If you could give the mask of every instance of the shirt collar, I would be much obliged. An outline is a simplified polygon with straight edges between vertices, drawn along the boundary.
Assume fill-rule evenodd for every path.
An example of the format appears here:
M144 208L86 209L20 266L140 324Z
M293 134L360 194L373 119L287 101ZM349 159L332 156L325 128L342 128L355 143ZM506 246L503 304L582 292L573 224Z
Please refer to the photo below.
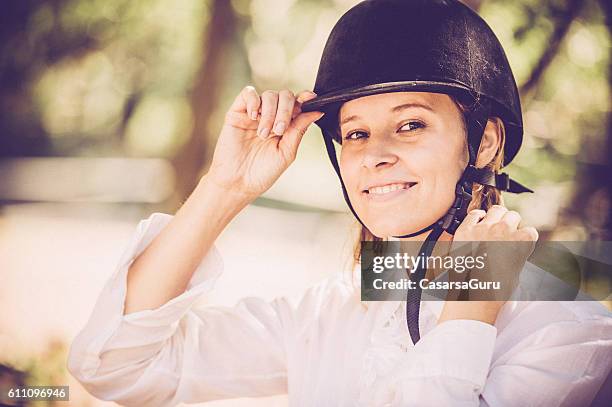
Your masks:
M423 293L423 296L421 302L421 316L424 318L432 319L436 321L439 319L444 303L444 301ZM396 312L401 307L405 309L406 301L402 300L403 301L367 301L368 307L373 305L383 309L383 313L387 317ZM351 274L352 283L355 288L356 294L361 299L361 264L356 264Z

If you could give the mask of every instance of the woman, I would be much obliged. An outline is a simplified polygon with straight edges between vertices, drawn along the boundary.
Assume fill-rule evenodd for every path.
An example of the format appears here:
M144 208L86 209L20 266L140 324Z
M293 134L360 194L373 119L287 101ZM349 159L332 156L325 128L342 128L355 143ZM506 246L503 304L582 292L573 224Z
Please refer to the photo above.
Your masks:
M297 305L281 297L270 302L247 297L233 307L194 307L194 301L213 286L223 267L213 242L234 216L272 185L294 159L303 134L314 120L322 128L331 161L337 171L348 205L364 227L361 240L392 238L408 241L495 240L536 242L536 229L520 226L520 215L503 207L498 190L520 192L528 190L496 172L517 154L522 133L519 96L501 47L483 21L457 1L375 0L361 3L344 15L331 33L319 71L314 92L266 91L260 95L252 86L244 88L228 110L210 169L175 216L156 214L141 222L115 273L101 294L90 319L71 347L68 364L70 372L95 396L127 405L168 406L179 403L288 393L291 406L437 406L442 405L567 406L588 405L611 368L612 328L610 313L596 302L522 301L420 301L420 292L403 301L360 302L359 277L347 282L340 273L307 290ZM514 255L515 268L504 273L534 272L526 252ZM341 143L340 159L336 161L333 139ZM416 275L421 279L433 270L420 269Z

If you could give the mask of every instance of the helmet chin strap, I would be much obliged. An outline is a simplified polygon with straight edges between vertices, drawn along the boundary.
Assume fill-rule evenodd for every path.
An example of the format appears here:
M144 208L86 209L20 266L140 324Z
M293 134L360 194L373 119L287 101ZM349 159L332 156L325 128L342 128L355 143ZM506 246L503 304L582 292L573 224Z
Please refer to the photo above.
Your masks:
M419 251L419 256L429 257L433 250L438 239L444 231L453 235L467 214L467 210L472 198L472 188L468 170L475 167L477 153L479 149L489 115L489 107L479 104L466 121L468 126L468 148L469 158L467 166L455 187L455 198L451 207L442 218L426 228L433 229L426 238ZM410 279L416 282L415 289L407 291L406 306L406 322L412 342L416 345L420 338L419 320L422 291L420 282L424 279L427 271L427 262L421 262L414 272L410 275ZM396 237L407 237L411 235L404 235Z
M418 231L409 234L392 237L405 238L417 236L431 230L419 250L419 256L429 257L433 250L438 239L444 231L453 235L467 214L467 209L472 199L472 182L490 186L505 191L516 193L529 192L534 192L511 179L504 173L499 174L487 169L480 169L475 167L476 158L490 111L489 105L478 103L466 119L467 131L469 160L466 168L456 185L455 192L455 198L452 205L445 215L432 224ZM410 279L416 282L416 289L408 290L406 302L406 316L409 333L414 345L420 340L419 319L422 291L419 283L424 278L427 271L426 262L419 262L419 267L410 275ZM323 133L323 137L330 160L339 178L345 200L354 217L365 227L352 206L349 199L346 187L341 176L331 133Z

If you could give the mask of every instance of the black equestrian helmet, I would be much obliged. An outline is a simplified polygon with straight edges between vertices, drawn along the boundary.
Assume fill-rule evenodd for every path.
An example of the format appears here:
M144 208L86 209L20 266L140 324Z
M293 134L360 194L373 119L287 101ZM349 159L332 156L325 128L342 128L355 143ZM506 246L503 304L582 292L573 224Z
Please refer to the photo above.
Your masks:
M338 111L342 103L352 99L375 94L400 91L415 91L451 94L468 104L485 101L489 103L491 115L499 116L505 124L506 136L503 166L509 164L517 153L522 143L523 129L520 99L513 73L501 44L487 23L469 7L457 0L366 0L356 5L343 15L334 27L324 48L313 90L318 96L303 104L302 111L323 111L327 113L316 123L326 136L340 142L336 133Z

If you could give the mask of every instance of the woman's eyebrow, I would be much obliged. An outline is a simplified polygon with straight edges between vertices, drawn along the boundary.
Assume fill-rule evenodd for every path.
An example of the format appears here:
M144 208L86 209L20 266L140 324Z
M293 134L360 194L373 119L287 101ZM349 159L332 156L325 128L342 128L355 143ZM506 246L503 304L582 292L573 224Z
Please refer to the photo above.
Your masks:
M408 108L415 107L419 107L433 112L433 110L430 106L416 102L409 102L411 103L407 103L396 106L390 110L393 112L397 112Z
M433 110L430 106L416 102L405 103L394 107L390 111L394 113L409 108L422 108L427 110L433 112ZM359 115L351 115L341 120L340 125L341 126L355 119L359 119Z

